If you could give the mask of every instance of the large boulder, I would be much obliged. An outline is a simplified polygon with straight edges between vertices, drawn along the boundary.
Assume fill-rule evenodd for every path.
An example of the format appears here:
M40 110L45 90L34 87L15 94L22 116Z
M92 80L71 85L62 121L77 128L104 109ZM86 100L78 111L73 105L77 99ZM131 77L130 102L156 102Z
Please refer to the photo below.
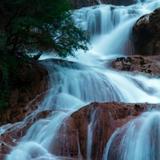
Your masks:
M135 53L143 55L156 55L160 54L160 8L158 9L156 9L153 13L146 15L145 15L138 20L135 25L133 29L133 38L135 49Z
M88 159L88 155L92 160L98 160L102 159L103 154L105 146L111 136L116 129L122 126L132 119L136 117L146 110L150 106L146 104L133 104L111 103L93 103L89 105L72 114L63 124L60 129L56 138L56 142L54 141L50 147L52 153L58 156L75 158L76 159Z

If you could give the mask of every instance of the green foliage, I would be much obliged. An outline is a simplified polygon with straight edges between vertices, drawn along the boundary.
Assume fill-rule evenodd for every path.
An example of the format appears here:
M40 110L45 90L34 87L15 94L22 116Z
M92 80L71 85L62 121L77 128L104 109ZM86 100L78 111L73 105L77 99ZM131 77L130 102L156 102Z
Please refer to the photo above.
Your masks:
M88 41L86 34L75 26L73 21L71 17L71 13L70 11L71 7L67 0L1 0L0 3L0 47L4 49L6 53L8 52L21 55L29 52L46 51L53 51L57 53L61 56L65 56L73 53L75 49L87 49L86 45Z
M87 49L86 45L88 41L87 35L83 31L76 27L71 16L71 7L68 0L0 0L0 75L0 109L4 109L9 103L8 101L13 80L16 79L17 67L19 63L23 63L29 60L28 53L37 52L43 53L44 52L53 52L63 57L67 56L69 54L73 55L75 50L80 49Z

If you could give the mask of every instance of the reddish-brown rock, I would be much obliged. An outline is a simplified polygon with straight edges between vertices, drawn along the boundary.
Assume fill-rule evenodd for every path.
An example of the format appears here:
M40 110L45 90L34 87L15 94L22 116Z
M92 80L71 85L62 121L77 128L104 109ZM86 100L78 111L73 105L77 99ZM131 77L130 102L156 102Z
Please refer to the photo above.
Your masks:
M151 76L159 76L160 74L160 56L129 56L127 57L121 57L114 60L112 60L111 65L111 67L117 70L133 72L137 73L139 72L147 74Z
M70 118L69 117L67 121L65 121L60 130L57 136L56 142L55 144L51 146L51 152L55 154L60 156L76 158L87 159L87 138L88 126L91 122L92 123L93 129L92 150L91 155L91 159L95 160L99 159L98 160L102 159L102 155L104 150L104 148L109 139L112 134L117 128L122 126L132 119L136 117L140 114L145 111L147 107L150 107L146 104L130 104L108 103L93 103L89 105L72 114Z
M11 127L10 129L6 130L6 132L5 133L0 135L0 160L3 160L6 154L7 154L11 151L12 147L16 146L17 142L21 139L20 138L24 136L26 132L32 124L36 122L36 121L40 119L45 118L51 114L53 112L49 110L45 110L47 111L40 112L35 115L27 120L25 124L23 124L23 121L21 125L17 125L17 127Z
M93 103L75 112L69 117L65 119L56 137L56 141L50 145L50 152L58 156L70 158L80 159L85 160L87 159L87 146L88 138L91 138L87 136L88 134L88 129L89 125L91 126L93 135L91 140L92 141L91 150L91 159L96 160L102 159L103 152L106 144L113 133L117 128L121 127L129 121L135 118L147 109L158 106L159 105L139 104L135 104L113 103ZM34 119L28 121L26 125L23 127L12 130L8 130L5 134L1 135L0 140L2 142L0 150L0 154L1 160L3 156L11 150L11 148L7 146L15 146L20 138L24 135L29 127L38 119L47 117L52 111L44 111L46 112L41 112L36 115Z
M158 9L156 9L153 13L146 15L142 16L136 23L133 29L133 37L135 48L135 52L140 54L143 55L159 55L160 53L160 8Z

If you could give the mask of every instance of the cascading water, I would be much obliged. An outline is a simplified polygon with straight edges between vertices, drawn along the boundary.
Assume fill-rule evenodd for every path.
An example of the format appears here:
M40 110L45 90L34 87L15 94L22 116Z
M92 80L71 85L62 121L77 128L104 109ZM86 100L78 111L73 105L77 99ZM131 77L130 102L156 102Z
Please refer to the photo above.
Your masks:
M104 5L99 6L101 7L85 8L77 12L75 12L76 22L81 27L89 32L91 36L91 41L92 45L91 46L90 52L95 54L100 55L106 58L110 56L119 56L124 54L125 53L132 54L132 49L131 37L129 37L131 32L132 27L136 20L141 16L145 14L150 13L153 9L154 8L150 9L150 5L147 6L139 4L140 5L134 5L127 7L122 6ZM129 48L127 51L127 45L129 45L128 48Z
M55 137L58 133L60 127L71 113L88 103L95 101L102 102L109 102L113 101L122 102L141 102L160 103L160 79L156 78L151 78L141 75L135 75L127 73L121 73L107 69L104 66L101 60L107 59L113 56L121 56L132 52L131 33L132 26L139 17L154 10L156 8L160 6L160 0L150 1L149 0L144 2L137 1L137 4L125 7L124 6L102 5L91 7L83 8L74 12L73 16L77 25L88 31L91 41L88 52L84 54L80 54L81 50L76 58L66 58L71 61L64 60L60 60L66 64L62 65L55 64L56 60L47 61L47 63L43 62L49 73L50 89L48 93L41 104L35 112L43 111L49 109L56 110L49 117L43 120L40 120L33 124L26 134L19 143L6 158L6 160L52 160L66 158L64 157L58 157L50 153L50 143L54 143ZM141 157L132 157L132 147L142 147L141 131L146 129L148 133L154 124L151 122L149 128L145 125L136 136L140 139L139 144L132 145L129 153L125 154L127 151L122 147L123 152L121 160L158 160L156 159L145 159L143 155L147 155L150 148L146 148L147 150L141 154ZM91 159L92 143L92 133L94 130L94 116L93 114L91 122L88 127L88 143L87 147L88 159ZM25 125L25 120L14 125L8 125L0 127L0 134L6 132L8 128L15 128L20 125ZM110 141L105 153L104 159L106 159L108 153L112 142ZM127 139L124 138L123 142L127 144ZM36 114L32 114L27 118L29 118ZM150 143L149 139L147 145L151 144ZM160 113L156 113L156 117ZM128 131L131 129L128 126Z
M92 159L91 155L92 153L92 149L93 135L95 127L96 121L95 122L96 118L95 115L96 117L96 110L94 110L91 117L91 121L88 126L87 141L87 160L91 160Z
M112 136L106 147L105 153L103 159L104 160L112 160L114 156L114 160L158 160L160 157L160 151L159 153L160 147L160 122L159 124L160 116L160 112L158 111L151 111L149 112L143 113L141 116L130 122L126 125L120 129L117 130ZM115 151L114 145L118 145L117 149L116 153Z

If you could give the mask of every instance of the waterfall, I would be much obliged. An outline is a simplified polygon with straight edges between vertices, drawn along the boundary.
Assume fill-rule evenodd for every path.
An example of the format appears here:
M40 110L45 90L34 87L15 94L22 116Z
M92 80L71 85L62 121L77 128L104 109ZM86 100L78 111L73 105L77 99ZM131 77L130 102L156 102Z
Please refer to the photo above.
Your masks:
M116 160L158 160L160 156L160 122L159 124L160 116L160 112L158 111L152 111L144 113L141 116L130 122L126 125L120 129L117 130L112 136L106 147L105 154L103 158L105 160L112 160L113 156ZM115 152L114 145L117 145L118 151Z
M126 7L127 6L125 6L102 5L95 7L83 8L79 10L74 13L74 17L77 25L85 30L89 33L91 38L91 42L90 53L100 55L106 58L112 56L112 57L131 54L133 53L132 37L131 36L132 28L137 19L143 15L151 12L156 8L160 6L160 4L158 0L148 0L147 3L140 3L141 1L137 4Z
M42 62L49 74L49 91L35 112L41 112L49 109L53 111L52 114L45 119L40 120L34 123L29 129L24 137L20 141L16 147L14 147L10 154L7 155L6 160L58 160L67 158L65 157L59 157L50 153L50 147L51 143L54 145L56 135L58 134L60 128L68 117L75 111L89 103L96 101L99 102L110 102L114 101L118 102L135 103L142 103L146 102L153 103L160 103L160 78L151 78L143 75L119 72L107 69L102 60L112 57L121 56L128 54L132 54L133 48L132 49L131 34L132 28L137 19L143 15L149 13L160 6L160 0L148 1L139 1L135 4L130 6L125 6L101 5L83 8L79 10L74 11L73 16L77 25L88 32L90 36L90 41L89 50L86 54L84 51L77 51L76 57L67 57L65 60L61 59L59 64L56 63L57 59L50 60ZM159 147L158 142L154 145L151 144L155 142L154 135L158 141L159 139L159 112L147 112L137 119L127 125L123 128L116 131L112 136L106 147L104 155L104 159L109 160L108 156L117 136L125 127L125 133L120 144L119 159L116 160L158 160L156 157L160 157L157 146ZM87 132L88 137L87 146L87 158L88 160L92 159L92 137L94 131L95 115L94 111ZM5 125L0 128L0 135L9 129L18 127L20 125L25 125L26 119L31 118L36 114L33 113L23 121L13 125ZM139 127L137 123L143 123L136 134L135 128ZM157 130L156 135L150 134L153 128ZM134 136L137 140L133 143L128 138L133 138ZM152 155L155 159L150 157Z
M89 125L88 124L87 138L87 160L92 160L92 148L93 142L92 144L93 140L93 134L95 130L94 131L96 124L96 110L95 110L93 111L92 112L91 119Z
M24 160L41 159L54 160L59 159L55 156L50 154L48 150L49 150L49 146L52 141L54 141L54 137L55 137L59 128L62 123L62 122L68 115L64 114L66 113L58 112L60 113L55 113L50 117L44 120L40 120L33 124L26 134L22 139L20 144L14 149L14 151L9 154L6 158L8 160Z

